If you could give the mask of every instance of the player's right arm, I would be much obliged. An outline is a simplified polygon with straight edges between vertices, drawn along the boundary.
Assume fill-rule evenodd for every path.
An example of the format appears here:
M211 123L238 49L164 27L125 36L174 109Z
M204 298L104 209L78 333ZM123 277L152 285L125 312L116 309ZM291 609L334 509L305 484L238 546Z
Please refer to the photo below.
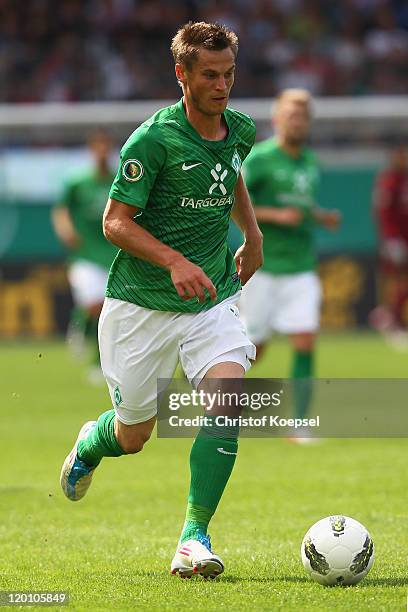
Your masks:
M268 206L262 206L254 205L255 214L257 221L265 223L271 223L288 226L297 226L303 221L304 215L301 209L294 207L286 207L280 208Z
M74 249L78 247L80 243L80 238L73 225L68 207L63 206L58 206L52 210L52 221L55 232L61 241L70 249Z
M216 300L216 291L214 285L201 268L188 260L179 252L166 245L157 239L149 232L137 224L134 219L137 209L133 206L110 198L105 209L103 220L103 229L105 237L111 242L133 256L168 270L177 292L181 298L186 300L197 297L201 303L205 300L205 289L207 289L212 300Z

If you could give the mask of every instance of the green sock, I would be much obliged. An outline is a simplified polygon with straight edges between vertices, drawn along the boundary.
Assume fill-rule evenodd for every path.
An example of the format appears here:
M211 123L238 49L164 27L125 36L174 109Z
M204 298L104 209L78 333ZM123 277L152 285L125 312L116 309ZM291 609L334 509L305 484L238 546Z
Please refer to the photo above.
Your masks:
M293 381L293 390L295 418L305 418L309 408L312 396L314 365L313 352L309 351L295 351L293 359L291 377Z
M226 431L219 431L215 428L211 430L203 427L195 440L191 450L190 461L191 481L185 522L180 539L180 543L190 539L195 539L198 532L206 534L209 522L217 507L234 466L238 448L238 443L237 439L238 429Z
M111 409L100 416L95 427L90 433L86 439L78 442L77 452L78 458L90 466L95 467L98 465L103 457L116 457L126 454L117 441L114 432L115 410Z
M196 539L198 532L205 535L207 532L207 528L213 513L209 508L201 507L192 503L189 500L187 507L185 522L183 526L182 533L180 539L180 543L190 539Z

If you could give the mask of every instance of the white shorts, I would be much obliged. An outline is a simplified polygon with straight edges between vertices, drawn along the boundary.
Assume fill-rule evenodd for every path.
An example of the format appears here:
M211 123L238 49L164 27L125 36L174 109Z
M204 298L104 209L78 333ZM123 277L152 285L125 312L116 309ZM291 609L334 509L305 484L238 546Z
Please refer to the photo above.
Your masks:
M75 304L84 308L103 303L109 270L95 263L84 260L78 260L70 265L68 269L68 278L70 285L73 298Z
M146 421L157 413L157 379L172 379L179 360L189 381L197 386L210 368L217 363L229 361L241 364L246 371L250 366L249 359L255 359L255 347L248 338L236 304L239 298L239 292L208 310L196 314L167 312L147 309L131 303L106 297L99 322L99 342L102 368L118 418L122 423L130 425Z
M244 288L241 303L242 315L250 338L256 345L265 342L271 335L274 330L286 334L292 334L306 332L315 332L319 326L321 295L321 290L319 278L314 272L307 272L295 274L276 275L258 270Z

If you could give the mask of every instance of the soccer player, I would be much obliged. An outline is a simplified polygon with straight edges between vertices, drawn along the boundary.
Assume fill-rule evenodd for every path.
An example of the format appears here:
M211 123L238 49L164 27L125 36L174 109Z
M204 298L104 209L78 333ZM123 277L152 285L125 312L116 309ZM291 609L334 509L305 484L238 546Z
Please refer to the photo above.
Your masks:
M398 146L391 152L389 167L380 173L375 183L374 200L375 211L379 232L380 262L380 275L383 303L371 313L371 321L378 328L386 332L387 339L397 348L407 348L407 333L406 329L407 315L408 285L408 152L406 146Z
M245 164L245 179L260 227L264 235L264 265L244 288L242 300L242 310L250 338L257 345L257 359L262 356L266 342L274 330L288 335L293 349L292 370L295 416L299 418L305 418L311 399L311 381L314 371L313 354L318 327L321 290L316 268L316 257L313 242L313 230L316 222L328 228L336 228L339 222L339 212L332 210L324 210L316 206L316 194L319 182L319 166L315 155L305 144L310 129L311 113L311 100L307 91L300 89L283 90L276 100L273 122L275 129L275 136L255 145ZM306 441L307 437L298 437L294 441Z
M112 147L111 141L107 133L102 130L97 130L91 134L88 140L89 149L93 158L93 167L77 175L67 182L60 200L52 211L52 219L55 230L59 238L69 249L68 277L75 306L75 312L78 324L82 322L83 330L93 343L92 366L89 373L91 379L95 379L100 372L97 332L98 322L104 299L109 269L118 250L103 236L102 219L107 197L114 175L109 165L109 159Z
M156 420L157 378L172 378L179 359L188 379L200 389L221 379L241 379L255 355L255 348L248 338L235 305L240 295L240 284L245 284L262 262L262 239L240 170L241 164L254 143L255 126L248 116L226 107L233 82L238 43L236 35L222 25L191 21L178 31L172 42L176 76L184 96L177 104L158 111L132 134L122 149L119 169L111 189L104 217L104 234L121 249L111 268L99 329L102 368L109 388L113 408L82 427L73 449L65 461L61 475L62 488L69 499L78 500L84 496L96 468L103 457L139 452L150 436ZM215 431L215 437L203 427L194 442L190 457L191 479L185 522L171 569L185 578L199 572L205 577L215 577L224 567L220 557L212 552L207 527L216 509L233 468L237 452L237 431ZM245 235L245 242L233 257L226 244L230 212Z

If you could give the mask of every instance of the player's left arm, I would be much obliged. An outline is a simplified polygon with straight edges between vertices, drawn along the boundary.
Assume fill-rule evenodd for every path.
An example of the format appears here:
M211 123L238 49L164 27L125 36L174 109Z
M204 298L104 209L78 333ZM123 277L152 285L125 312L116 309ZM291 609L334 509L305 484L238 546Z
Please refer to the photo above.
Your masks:
M254 210L245 184L242 176L240 172L234 191L235 197L235 202L232 210L231 217L241 230L243 232L245 240L243 245L238 249L235 255L235 260L242 285L245 285L255 272L263 263L263 253L262 248L263 236L258 226L256 219Z
M328 209L320 207L316 204L311 208L311 216L315 223L333 231L338 229L341 223L342 219L340 211L336 209ZM315 187L315 192L317 191L321 181L321 168L319 159L312 153L311 153L314 163L316 171L317 181Z

